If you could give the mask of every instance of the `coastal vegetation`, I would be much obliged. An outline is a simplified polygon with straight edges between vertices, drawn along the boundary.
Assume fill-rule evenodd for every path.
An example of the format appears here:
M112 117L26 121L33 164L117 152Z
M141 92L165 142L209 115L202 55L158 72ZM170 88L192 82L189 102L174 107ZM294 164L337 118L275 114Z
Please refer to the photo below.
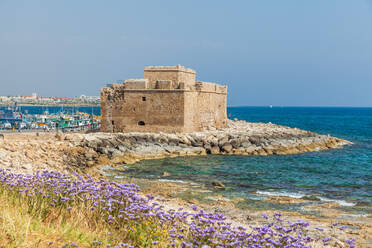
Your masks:
M190 212L182 209L167 209L159 203L160 199L141 193L138 185L113 182L81 175L69 176L55 172L43 171L32 174L18 174L0 169L0 245L4 247L206 247L320 247L332 243L332 238L322 237L320 230L310 232L309 224L301 220L294 222L285 221L279 212L270 217L263 215L268 224L248 227L234 226L226 220L224 215L216 213L208 213L194 206ZM346 240L343 247L354 247L354 240ZM336 223L329 228L335 228L338 224Z

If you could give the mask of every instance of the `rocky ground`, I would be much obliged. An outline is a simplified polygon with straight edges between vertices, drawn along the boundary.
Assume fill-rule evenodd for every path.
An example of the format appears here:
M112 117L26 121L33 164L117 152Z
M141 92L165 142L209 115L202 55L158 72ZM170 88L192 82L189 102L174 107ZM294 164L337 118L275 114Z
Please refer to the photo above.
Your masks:
M54 133L30 133L26 134L20 133L8 133L3 135L3 139L0 135L0 167L3 168L8 169L14 172L30 173L42 170L53 170L66 173L70 171L68 164L66 164L63 158L63 151L71 147L71 144L61 139L61 136Z
M63 172L68 171L72 168L85 168L105 164L113 165L126 163L131 164L144 159L154 159L168 157L214 154L239 155L258 155L262 156L273 155L284 155L323 150L333 148L338 148L350 143L348 141L299 129L271 124L257 123L248 123L244 121L230 121L228 129L214 130L187 134L175 133L96 133L84 134L80 133L64 134L57 133L4 134L4 139L0 138L0 165L15 171L29 172L46 169L51 169Z
M213 154L240 155L258 155L262 156L273 155L284 155L323 150L333 148L339 148L351 142L333 137L327 135L322 135L312 132L302 130L273 124L257 123L250 123L243 121L229 121L229 127L225 129L191 133L190 134L172 133L118 133L114 134L108 133L80 134L66 135L64 139L76 149L70 149L72 156L68 156L70 164L91 166L97 163L123 164L124 163L131 164L144 159L154 159L168 157Z
M206 184L200 188L196 187L193 183L189 184L185 182L181 184L179 183L142 179L134 179L129 182L140 185L143 191L151 194L160 196L160 199L167 209L177 209L181 207L188 211L192 212L191 206L195 205L203 209L208 212L217 213L222 213L236 226L243 226L249 229L255 226L261 226L270 222L262 216L263 212L266 216L271 216L277 211L273 210L266 211L260 210L243 209L238 207L245 199L239 198L227 198L218 193L211 197L210 192L222 192L219 190L214 190ZM284 219L293 222L300 220L310 223L310 236L322 239L331 237L332 241L328 247L345 247L342 243L353 238L356 238L356 247L372 247L372 226L371 217L353 215L341 209L339 204L335 202L326 202L317 204L310 204L306 207L312 212L316 212L318 214L303 214L291 211L280 211L283 215ZM265 201L284 204L296 204L305 202L309 200L287 197L268 197ZM324 247L317 243L313 243L311 247Z
M261 156L294 154L342 147L351 142L326 135L322 135L307 131L272 124L256 123L249 123L242 121L230 121L228 128L221 130L212 130L188 134L172 133L120 133L114 134L102 133L80 134L82 133L60 134L53 133L5 134L3 139L0 135L0 167L16 172L30 173L40 170L52 170L67 173L78 170L100 176L102 166L136 162L145 159L154 159L168 157L214 154ZM165 204L171 207L178 206L188 207L193 204L202 205L205 210L223 212L235 222L250 225L264 221L259 213L236 208L234 200L218 197L208 204L195 201L192 197L188 200L177 198L174 194L177 190L185 191L185 186L169 183L150 182L149 187L144 188L144 191L165 197ZM358 238L360 247L368 247L372 233L372 225L368 223L368 218L362 218L354 221L345 220L343 224L353 227L342 230L333 228L324 235L330 235L341 240L352 237ZM300 218L308 220L321 227L329 227L336 216L343 214L332 210L334 206L327 206L323 204L319 208L322 217L306 216L295 213L288 213L289 217L293 219ZM278 197L272 201L284 201L297 203L300 199Z

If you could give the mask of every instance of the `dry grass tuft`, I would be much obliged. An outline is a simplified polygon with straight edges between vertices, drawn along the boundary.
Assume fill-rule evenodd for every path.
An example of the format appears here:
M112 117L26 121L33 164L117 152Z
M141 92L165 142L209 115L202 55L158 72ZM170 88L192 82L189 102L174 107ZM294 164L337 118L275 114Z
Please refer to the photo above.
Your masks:
M89 224L81 215L75 215L78 211L74 210L69 218L56 217L56 214L51 214L48 218L43 220L40 216L28 214L24 205L20 202L10 198L4 194L0 194L0 247L48 247L74 247L74 243L81 247L92 247L93 241L102 241L101 247L105 246L110 242L107 239L107 231L103 226L93 225Z

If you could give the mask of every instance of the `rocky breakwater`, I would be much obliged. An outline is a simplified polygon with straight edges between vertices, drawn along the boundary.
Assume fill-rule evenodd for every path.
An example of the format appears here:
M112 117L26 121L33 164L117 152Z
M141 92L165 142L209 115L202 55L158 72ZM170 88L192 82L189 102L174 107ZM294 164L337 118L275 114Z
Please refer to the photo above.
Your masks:
M285 155L324 150L332 148L339 148L352 142L341 139L308 131L267 123L251 123L236 120L229 122L228 128L217 130L211 130L186 134L176 133L141 133L137 132L129 133L104 133L82 134L70 134L65 136L65 140L70 142L73 146L70 146L65 157L70 164L91 166L95 164L120 164L124 163L131 164L146 159L155 159L167 157L213 154L240 155L258 155L262 156L273 155Z

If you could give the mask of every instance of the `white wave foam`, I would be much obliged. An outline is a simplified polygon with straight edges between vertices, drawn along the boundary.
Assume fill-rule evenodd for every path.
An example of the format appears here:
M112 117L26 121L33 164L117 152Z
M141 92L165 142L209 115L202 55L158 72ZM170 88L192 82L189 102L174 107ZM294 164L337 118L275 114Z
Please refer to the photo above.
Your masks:
M226 198L218 198L210 196L208 196L205 198L213 201L228 201L226 202L232 201L230 199Z
M160 179L157 181L164 182L177 183L186 184L186 182L181 180L176 180L164 179Z
M296 198L298 199L303 197L306 195L299 193L283 192L276 192L260 191L255 192L258 194L270 196L276 196L287 197Z
M318 197L321 201L328 202L335 202L341 205L341 206L352 207L356 205L355 203L347 202L343 200L336 200L322 197Z
M251 195L247 196L248 199L257 201L260 200L264 200L265 196L258 196Z
M347 216L359 218L364 218L371 217L372 215L370 214L350 214Z
M287 197L296 198L298 199L303 197L306 196L305 194L297 192L296 193L292 192L277 192L263 191L259 191L259 189L256 193L258 194L270 196ZM356 205L357 204L353 203L342 200L331 199L323 197L316 196L320 201L327 202L335 202L341 205L342 206L348 207L352 207Z
M350 142L349 143L347 142L340 142L339 145L343 146L347 145L351 145L354 143Z

